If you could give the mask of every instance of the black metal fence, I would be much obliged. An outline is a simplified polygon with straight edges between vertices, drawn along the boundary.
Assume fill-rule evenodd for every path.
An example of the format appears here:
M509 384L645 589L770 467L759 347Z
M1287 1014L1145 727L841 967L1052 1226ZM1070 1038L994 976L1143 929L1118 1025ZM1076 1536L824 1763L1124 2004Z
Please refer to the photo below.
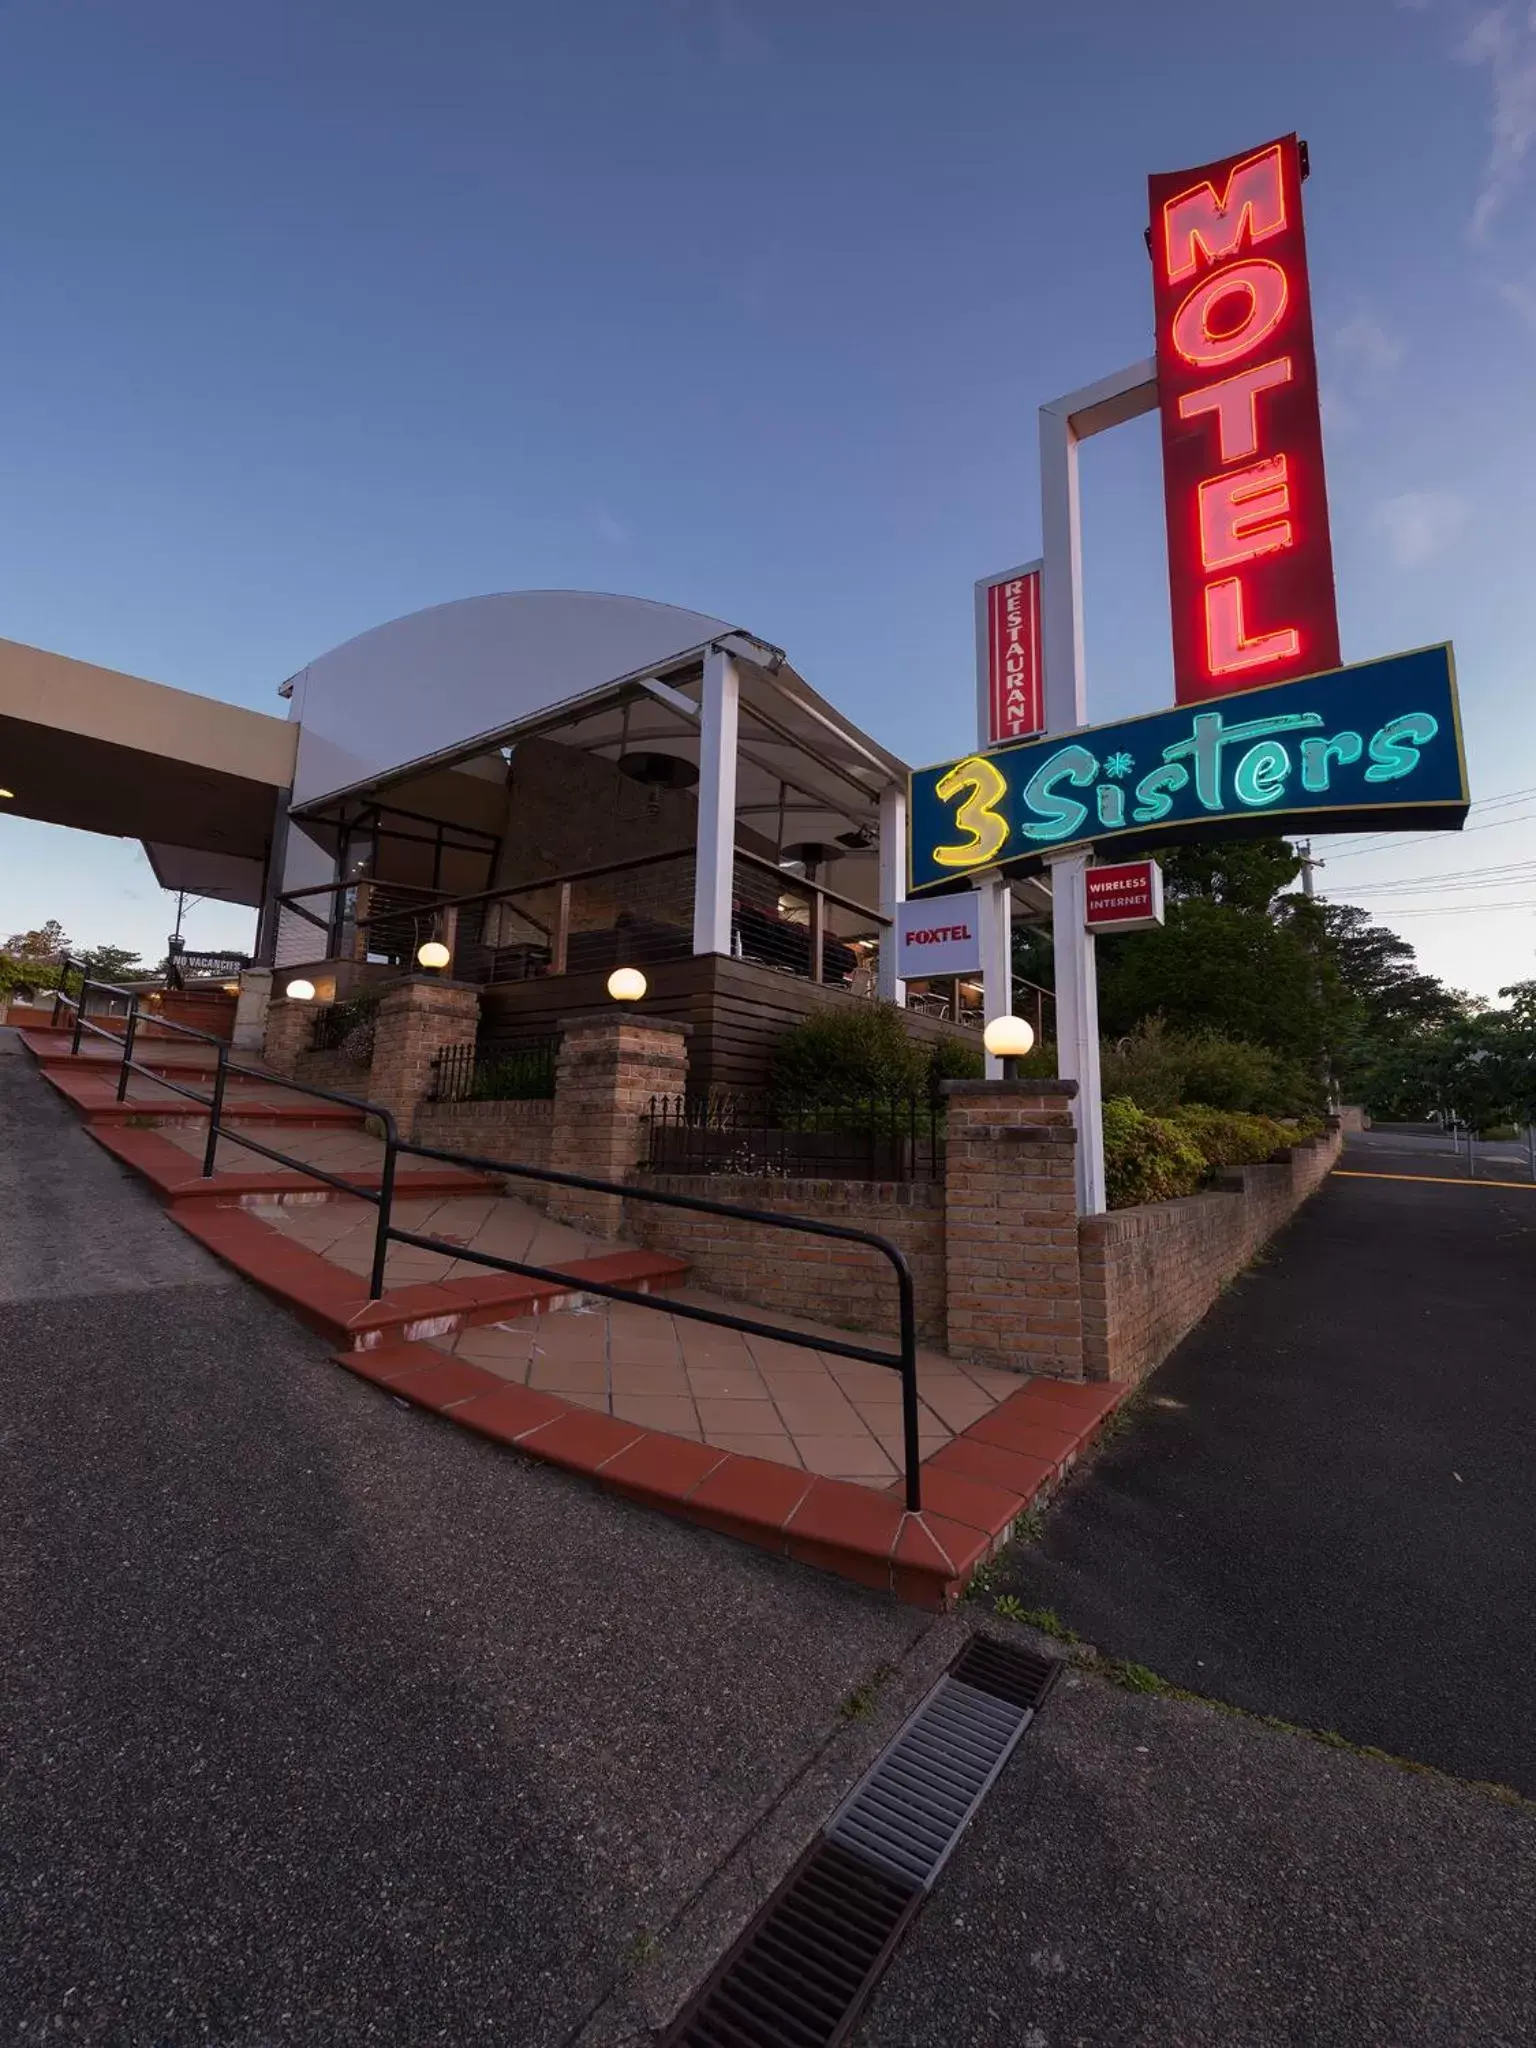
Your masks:
M489 1100L536 1100L553 1098L560 1037L556 1035L502 1039L491 1035L443 1049L435 1058L431 1100L442 1102Z
M311 1038L311 1049L318 1051L341 1051L360 1065L371 1061L379 996L370 995L320 1006L316 1011Z
M653 1172L793 1179L850 1179L893 1182L929 1181L942 1177L944 1154L944 1098L936 1091L922 1090L820 1101L796 1101L776 1092L718 1091L706 1096L652 1097L648 1113L648 1166Z

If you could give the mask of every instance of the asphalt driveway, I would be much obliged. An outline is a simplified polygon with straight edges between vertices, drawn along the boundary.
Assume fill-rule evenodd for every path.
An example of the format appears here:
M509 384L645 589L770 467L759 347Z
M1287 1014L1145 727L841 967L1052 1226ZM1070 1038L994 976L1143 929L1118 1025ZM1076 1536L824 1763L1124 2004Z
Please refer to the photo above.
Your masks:
M1123 1437L1087 1468L1049 1517L1043 1541L1010 1551L998 1589L1052 1611L1090 1642L1200 1693L1536 1795L1536 1189L1335 1176L1152 1379ZM1387 1143L1351 1144L1346 1170L1423 1173Z

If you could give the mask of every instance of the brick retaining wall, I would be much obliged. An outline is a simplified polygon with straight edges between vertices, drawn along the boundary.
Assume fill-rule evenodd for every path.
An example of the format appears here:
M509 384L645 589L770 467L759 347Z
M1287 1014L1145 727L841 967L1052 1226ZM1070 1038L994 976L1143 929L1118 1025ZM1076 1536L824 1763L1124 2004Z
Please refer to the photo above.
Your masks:
M554 1103L546 1099L424 1103L416 1112L414 1138L421 1144L537 1167L548 1167ZM506 1192L541 1208L547 1192L540 1184L509 1179Z
M890 1263L873 1249L632 1201L625 1203L624 1230L637 1244L689 1260L693 1284L765 1309L895 1337L899 1329L896 1281ZM768 1181L746 1177L645 1174L643 1186L864 1229L891 1238L912 1266L919 1335L927 1342L944 1343L944 1191L941 1185L834 1181Z
M339 1049L301 1051L293 1055L291 1072L294 1079L364 1099L369 1097L370 1066L367 1061L359 1062Z
M1223 1287L1241 1271L1326 1177L1338 1157L1342 1137L1336 1128L1320 1139L1293 1148L1285 1162L1232 1169L1211 1192L1079 1220L1085 1370L1089 1379L1137 1382L1153 1370L1208 1311Z

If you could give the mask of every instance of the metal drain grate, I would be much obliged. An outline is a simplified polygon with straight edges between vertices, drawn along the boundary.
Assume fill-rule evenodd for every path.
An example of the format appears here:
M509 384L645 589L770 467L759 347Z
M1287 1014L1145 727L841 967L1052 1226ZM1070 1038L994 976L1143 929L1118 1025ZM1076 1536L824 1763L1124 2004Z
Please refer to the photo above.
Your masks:
M1062 1660L1034 1653L1018 1645L974 1635L950 1671L950 1677L1016 1705L1038 1711L1062 1669Z
M670 2048L832 2048L844 2039L922 1894L896 1882L825 1840L815 1848L742 1941L676 2031L666 2036Z
M1032 1712L947 1677L942 1679L891 1749L859 1786L828 1827L827 1836L890 1874L928 1890L1029 1721Z
M905 1927L928 1893L968 1823L1053 1684L1060 1665L1016 1647L975 1636L828 1824L820 1840L751 1925L665 2037L666 2048L832 2048L844 2040Z

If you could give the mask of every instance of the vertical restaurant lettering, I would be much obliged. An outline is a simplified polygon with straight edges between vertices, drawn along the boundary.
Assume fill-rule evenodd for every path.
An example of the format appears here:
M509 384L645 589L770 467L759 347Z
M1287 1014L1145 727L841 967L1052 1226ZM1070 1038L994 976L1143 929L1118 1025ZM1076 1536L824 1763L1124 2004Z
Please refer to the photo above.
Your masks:
M1176 696L1180 704L1336 668L1340 657L1301 203L1300 147L1294 134L1238 158L1150 180L1158 387L1162 429Z
M1043 730L1045 724L1038 569L994 583L986 591L990 718L989 741L993 744L1032 736Z

